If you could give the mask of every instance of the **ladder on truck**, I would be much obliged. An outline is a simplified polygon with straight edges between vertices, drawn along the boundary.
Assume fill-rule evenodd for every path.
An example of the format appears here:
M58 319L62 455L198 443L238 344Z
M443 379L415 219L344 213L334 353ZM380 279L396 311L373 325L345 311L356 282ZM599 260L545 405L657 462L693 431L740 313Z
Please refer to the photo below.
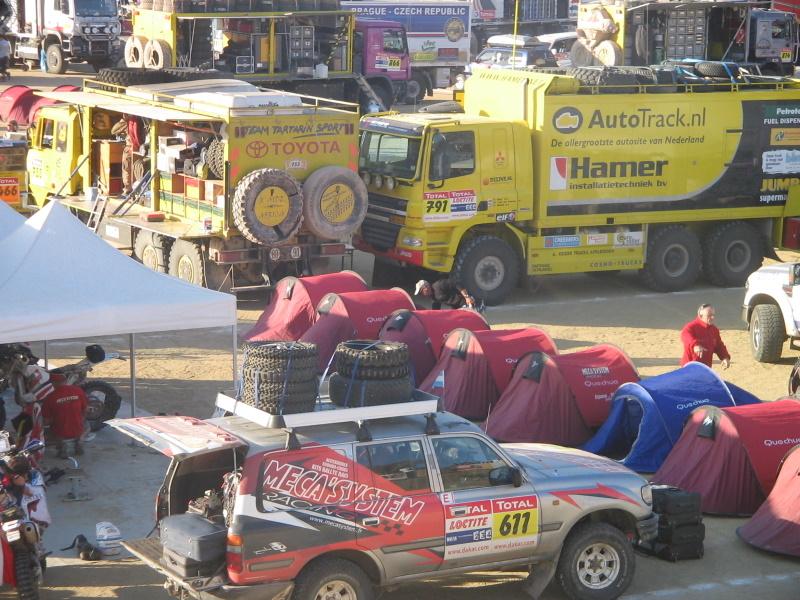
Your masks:
M386 107L381 99L367 81L361 74L356 74L356 81L359 87L367 96L372 101L379 107L380 111L385 111L389 108Z

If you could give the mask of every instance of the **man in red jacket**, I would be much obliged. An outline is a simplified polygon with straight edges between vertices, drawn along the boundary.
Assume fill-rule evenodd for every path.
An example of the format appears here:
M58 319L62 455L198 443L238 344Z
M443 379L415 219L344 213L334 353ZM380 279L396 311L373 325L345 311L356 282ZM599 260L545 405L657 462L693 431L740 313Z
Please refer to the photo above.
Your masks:
M81 438L84 432L84 425L85 415L88 405L86 394L82 388L56 381L56 389L43 400L43 414L45 421L50 422L50 432L55 439L57 445L59 458L67 458L66 442L74 440L76 454L82 454Z
M710 304L702 304L698 310L696 319L686 324L681 331L681 338L684 348L681 364L682 366L691 361L697 361L711 367L714 353L718 356L724 369L728 368L730 364L730 354L721 339L719 329L714 325L715 315L714 307Z

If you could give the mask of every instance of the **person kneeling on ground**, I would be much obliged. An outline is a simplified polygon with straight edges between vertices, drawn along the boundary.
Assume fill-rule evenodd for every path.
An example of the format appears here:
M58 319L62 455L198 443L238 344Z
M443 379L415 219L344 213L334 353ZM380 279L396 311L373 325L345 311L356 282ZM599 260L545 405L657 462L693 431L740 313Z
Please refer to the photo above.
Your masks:
M58 375L51 375L51 381L56 388L44 399L43 408L43 417L50 425L50 431L54 438L57 446L59 458L68 458L67 444L74 441L75 453L80 456L83 452L81 439L84 432L84 424L88 403L86 395L82 388L59 381Z
M475 302L473 297L468 293L466 289L459 285L454 280L446 278L437 281L432 284L424 279L417 282L414 295L432 298L432 309L438 310L445 306L452 309L457 309L465 307L475 309Z

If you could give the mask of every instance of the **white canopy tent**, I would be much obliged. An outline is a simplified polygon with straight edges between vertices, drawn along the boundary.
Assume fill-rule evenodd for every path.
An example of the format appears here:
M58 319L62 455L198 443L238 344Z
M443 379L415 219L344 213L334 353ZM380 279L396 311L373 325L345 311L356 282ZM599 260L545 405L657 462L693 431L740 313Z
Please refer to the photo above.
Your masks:
M18 227L24 223L25 219L24 217L5 202L0 200L0 240L4 239Z
M108 245L57 202L51 202L5 237L0 238L0 343L65 339L130 333L132 410L135 411L135 382L134 333L195 329L228 326L233 328L233 370L236 379L236 300L234 296L202 288L149 269Z

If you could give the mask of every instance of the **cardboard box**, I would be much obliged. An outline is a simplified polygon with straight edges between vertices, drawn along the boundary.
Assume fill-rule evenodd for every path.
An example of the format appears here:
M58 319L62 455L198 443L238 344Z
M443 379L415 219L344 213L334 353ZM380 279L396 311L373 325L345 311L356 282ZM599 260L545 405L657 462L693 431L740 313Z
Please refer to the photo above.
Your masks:
M205 201L210 202L219 207L224 207L224 186L222 180L204 180L204 197Z
M184 182L185 188L184 192L187 199L203 201L204 197L205 188L203 184L204 182L198 178L194 177L184 177Z
M179 160L169 157L164 154L159 153L157 156L157 170L166 173L174 174L175 173L182 173L183 169L183 160Z
M180 137L176 136L158 136L158 147L160 152L166 149L171 146L176 145L184 144L184 140Z

